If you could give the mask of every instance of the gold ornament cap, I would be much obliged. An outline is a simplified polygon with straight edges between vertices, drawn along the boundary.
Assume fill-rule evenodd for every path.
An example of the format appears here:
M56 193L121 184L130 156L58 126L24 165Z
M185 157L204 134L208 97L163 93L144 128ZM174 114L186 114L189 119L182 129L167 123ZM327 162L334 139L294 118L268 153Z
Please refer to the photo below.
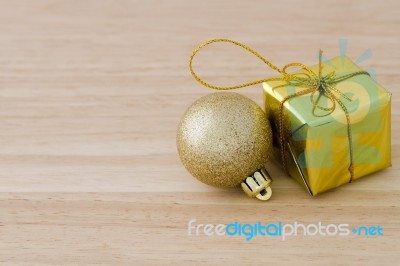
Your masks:
M269 174L266 170L262 168L254 173L252 176L246 178L241 184L243 190L248 196L253 198L256 197L257 199L265 201L270 199L272 195L272 190L270 186L272 182L272 180Z

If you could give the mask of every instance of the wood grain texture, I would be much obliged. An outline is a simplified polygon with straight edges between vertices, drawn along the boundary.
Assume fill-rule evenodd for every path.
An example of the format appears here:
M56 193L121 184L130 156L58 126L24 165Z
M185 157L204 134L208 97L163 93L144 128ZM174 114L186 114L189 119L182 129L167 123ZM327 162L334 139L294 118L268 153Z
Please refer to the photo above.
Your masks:
M400 99L398 95L400 60L399 2L395 0L381 1L298 1L110 1L74 1L0 1L0 265L66 265L227 264L367 265L397 265L399 260L400 214L399 208L400 184L399 178L400 134ZM203 41L218 37L225 37L246 43L279 66L294 61L315 64L317 50L321 47L330 58L339 54L338 39L349 39L347 54L355 60L369 48L374 55L360 64L364 69L375 68L379 82L393 93L392 126L393 167L313 198L272 163L267 166L274 179L272 200L265 203L249 199L238 189L222 190L203 185L190 176L181 164L176 152L175 137L178 122L187 107L196 99L211 92L197 84L188 73L188 58L193 48ZM272 221L314 223L348 223L352 225L381 225L384 229L383 237L293 237L284 241L277 238L256 238L249 242L240 237L189 237L186 225L191 218L200 223L214 223ZM230 84L275 75L253 57L235 48L216 46L212 49L204 51L195 63L200 74L219 84ZM262 105L261 85L239 91Z

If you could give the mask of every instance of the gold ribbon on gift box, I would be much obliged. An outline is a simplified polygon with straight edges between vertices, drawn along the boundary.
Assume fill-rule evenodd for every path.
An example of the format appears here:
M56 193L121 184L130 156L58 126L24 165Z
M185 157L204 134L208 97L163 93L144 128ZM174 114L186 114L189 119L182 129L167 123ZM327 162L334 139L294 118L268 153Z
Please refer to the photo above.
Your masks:
M318 74L314 73L309 67L301 63L291 63L287 64L281 69L280 69L251 48L241 43L227 39L213 39L202 44L195 49L190 57L189 64L190 71L195 80L204 86L212 89L221 90L229 90L241 88L265 82L276 81L284 81L286 84L278 86L272 89L288 86L304 87L306 89L284 97L280 103L279 114L280 150L282 163L285 172L288 173L286 162L286 154L285 150L283 129L284 121L283 110L285 102L293 98L304 95L310 94L310 101L313 106L313 116L326 116L330 114L335 110L338 104L346 116L347 128L347 137L349 145L349 153L350 163L348 169L350 176L349 182L352 182L354 176L353 153L351 125L349 112L344 103L339 98L340 96L350 102L350 98L336 88L336 84L358 75L370 75L365 71L358 71L345 75L336 75L334 71L326 75L322 75L323 64L322 63L322 50L319 51L319 69ZM237 85L225 87L216 86L206 82L199 77L193 69L193 60L195 56L200 50L206 46L218 42L229 43L241 47L254 55L264 62L267 66L281 75L281 77L263 79ZM323 95L330 101L330 107L326 107L318 104ZM300 67L301 71L293 74L288 73L287 70L292 67ZM316 115L316 108L327 112L322 115Z

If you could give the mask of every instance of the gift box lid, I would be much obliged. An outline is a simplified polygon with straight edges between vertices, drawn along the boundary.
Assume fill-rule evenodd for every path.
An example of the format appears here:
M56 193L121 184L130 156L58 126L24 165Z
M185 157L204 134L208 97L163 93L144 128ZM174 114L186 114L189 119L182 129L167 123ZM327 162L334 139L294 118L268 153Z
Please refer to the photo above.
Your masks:
M335 88L352 100L350 101L336 92L333 92L345 106L349 112L350 118L352 124L356 123L363 119L368 113L379 107L381 103L389 101L391 94L381 86L369 75L364 75L355 76L340 82L336 86ZM346 118L343 110L338 103L334 103L324 95L321 96L318 102L320 106L328 108L335 104L335 108L332 113L313 107L311 96L315 102L320 95L317 91L314 95L308 94L295 97L285 102L284 107L290 114L292 118L292 132L306 124L312 127L316 127L337 121L346 124ZM326 75L333 72L338 76L349 74L361 70L351 59L345 56L340 56L323 62L322 74ZM272 96L280 102L287 96L306 89L306 87L296 87L289 85L285 86L286 81L271 81L263 83L264 91ZM310 67L315 73L318 73L318 65Z

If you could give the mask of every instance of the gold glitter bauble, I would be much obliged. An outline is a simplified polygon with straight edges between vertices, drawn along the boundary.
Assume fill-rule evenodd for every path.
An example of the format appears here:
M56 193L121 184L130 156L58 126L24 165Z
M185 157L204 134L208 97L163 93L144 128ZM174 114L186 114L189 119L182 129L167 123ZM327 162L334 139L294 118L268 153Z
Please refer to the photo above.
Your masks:
M217 92L203 97L192 104L185 113L179 125L177 133L177 146L180 157L187 170L195 177L206 184L221 187L236 187L249 176L259 169L264 167L272 152L272 132L268 121L264 112L255 102L240 94L229 92Z

